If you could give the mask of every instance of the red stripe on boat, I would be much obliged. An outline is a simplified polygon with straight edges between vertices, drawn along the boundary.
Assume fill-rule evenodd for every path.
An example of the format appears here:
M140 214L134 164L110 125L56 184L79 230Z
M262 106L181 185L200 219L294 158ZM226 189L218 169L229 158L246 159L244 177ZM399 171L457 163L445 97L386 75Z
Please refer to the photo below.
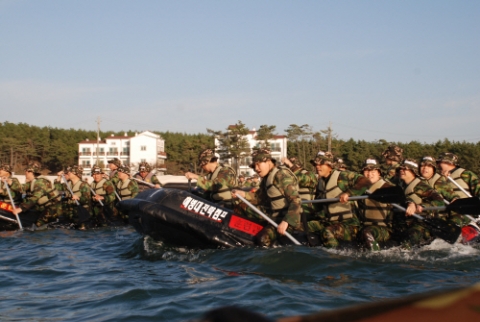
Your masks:
M229 227L249 234L254 236L255 235L264 228L260 225L243 218L239 217L235 215L232 215L230 219L229 226Z

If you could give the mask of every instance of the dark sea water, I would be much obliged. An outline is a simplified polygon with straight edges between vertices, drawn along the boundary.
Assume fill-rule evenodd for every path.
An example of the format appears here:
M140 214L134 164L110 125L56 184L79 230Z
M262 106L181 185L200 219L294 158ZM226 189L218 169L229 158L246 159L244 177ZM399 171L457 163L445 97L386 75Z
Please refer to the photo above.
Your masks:
M46 231L0 232L0 321L183 321L198 318L207 310L228 305L237 305L276 318L292 315L300 315L388 298L394 298L421 292L471 285L480 280L480 251L467 245L452 246L439 240L412 253L394 249L373 254L350 251L328 251L324 249L295 246L271 249L240 248L236 249L201 250L173 249L142 237L130 227L85 231L59 229Z

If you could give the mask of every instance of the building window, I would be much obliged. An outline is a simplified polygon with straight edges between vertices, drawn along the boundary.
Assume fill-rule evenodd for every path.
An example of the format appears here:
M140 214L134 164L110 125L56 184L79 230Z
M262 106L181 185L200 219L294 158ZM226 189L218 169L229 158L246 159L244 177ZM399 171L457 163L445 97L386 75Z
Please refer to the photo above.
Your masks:
M111 142L111 145L116 145L116 142Z
M141 146L140 149L142 151L146 151L146 146Z
M146 162L146 159L141 159L140 161L142 162Z
M83 161L82 162L82 166L85 167L90 167L90 161L89 160L85 160Z

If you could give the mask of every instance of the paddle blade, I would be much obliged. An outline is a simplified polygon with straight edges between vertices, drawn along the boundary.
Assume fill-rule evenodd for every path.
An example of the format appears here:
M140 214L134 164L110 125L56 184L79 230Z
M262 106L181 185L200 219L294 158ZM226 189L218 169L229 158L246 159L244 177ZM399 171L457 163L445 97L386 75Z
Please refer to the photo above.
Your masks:
M376 190L372 193L368 195L368 198L378 202L385 203L390 203L401 204L405 202L405 196L404 192L402 188L398 186L395 186L391 187L381 188Z
M469 198L458 199L454 201L454 202L447 206L447 210L457 212L455 213L463 214L467 214L476 215L480 214L480 199L477 197L471 197Z
M460 227L452 223L436 218L429 218L422 221L429 229L432 234L433 235L442 239L446 241L451 244L455 243L458 239L462 231Z
M477 241L480 237L480 232L474 227L470 225L469 225L462 227L462 243L465 244L471 243Z
M88 210L81 206L77 206L77 214L78 216L77 223L83 223L89 220L91 215L88 211Z

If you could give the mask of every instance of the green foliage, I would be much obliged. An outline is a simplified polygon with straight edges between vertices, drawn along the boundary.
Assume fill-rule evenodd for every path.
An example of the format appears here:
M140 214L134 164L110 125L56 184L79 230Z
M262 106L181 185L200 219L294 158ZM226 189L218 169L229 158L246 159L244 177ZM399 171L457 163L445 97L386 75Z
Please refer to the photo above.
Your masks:
M86 139L94 141L97 137L96 131L92 131L33 126L23 123L16 124L8 122L0 123L0 163L12 164L16 173L21 173L28 162L33 161L39 161L52 172L56 172L69 165L78 164L78 143ZM419 160L423 156L437 157L442 152L451 152L458 155L461 166L476 173L480 174L480 142L474 143L449 141L447 139L430 144L413 141L408 143L390 142L383 140L371 142L350 139L346 141L332 137L331 142L331 148L334 155L343 159L348 168L354 170L359 170L366 158L373 157L383 163L381 153L391 144L396 144L404 149L404 156ZM219 145L216 150L223 158L228 157L234 160L234 167L241 155L248 155L251 151L244 137L250 130L239 120L234 126L229 126L226 131L219 131L207 130L207 134L193 134L166 132L157 132L165 141L165 150L167 154L167 161L166 165L168 174L180 174L192 170L198 173L197 164L198 153L207 148L214 148L214 137L218 139ZM288 156L297 156L307 168L312 169L308 161L312 159L319 150L328 150L328 139L323 135L325 131L313 132L310 126L306 124L299 126L292 123L286 131L288 140ZM264 144L271 140L275 126L262 125L257 133L259 139ZM111 135L124 136L124 131L117 132L107 131L100 133L100 137L104 138ZM135 131L127 131L127 136L134 136Z

